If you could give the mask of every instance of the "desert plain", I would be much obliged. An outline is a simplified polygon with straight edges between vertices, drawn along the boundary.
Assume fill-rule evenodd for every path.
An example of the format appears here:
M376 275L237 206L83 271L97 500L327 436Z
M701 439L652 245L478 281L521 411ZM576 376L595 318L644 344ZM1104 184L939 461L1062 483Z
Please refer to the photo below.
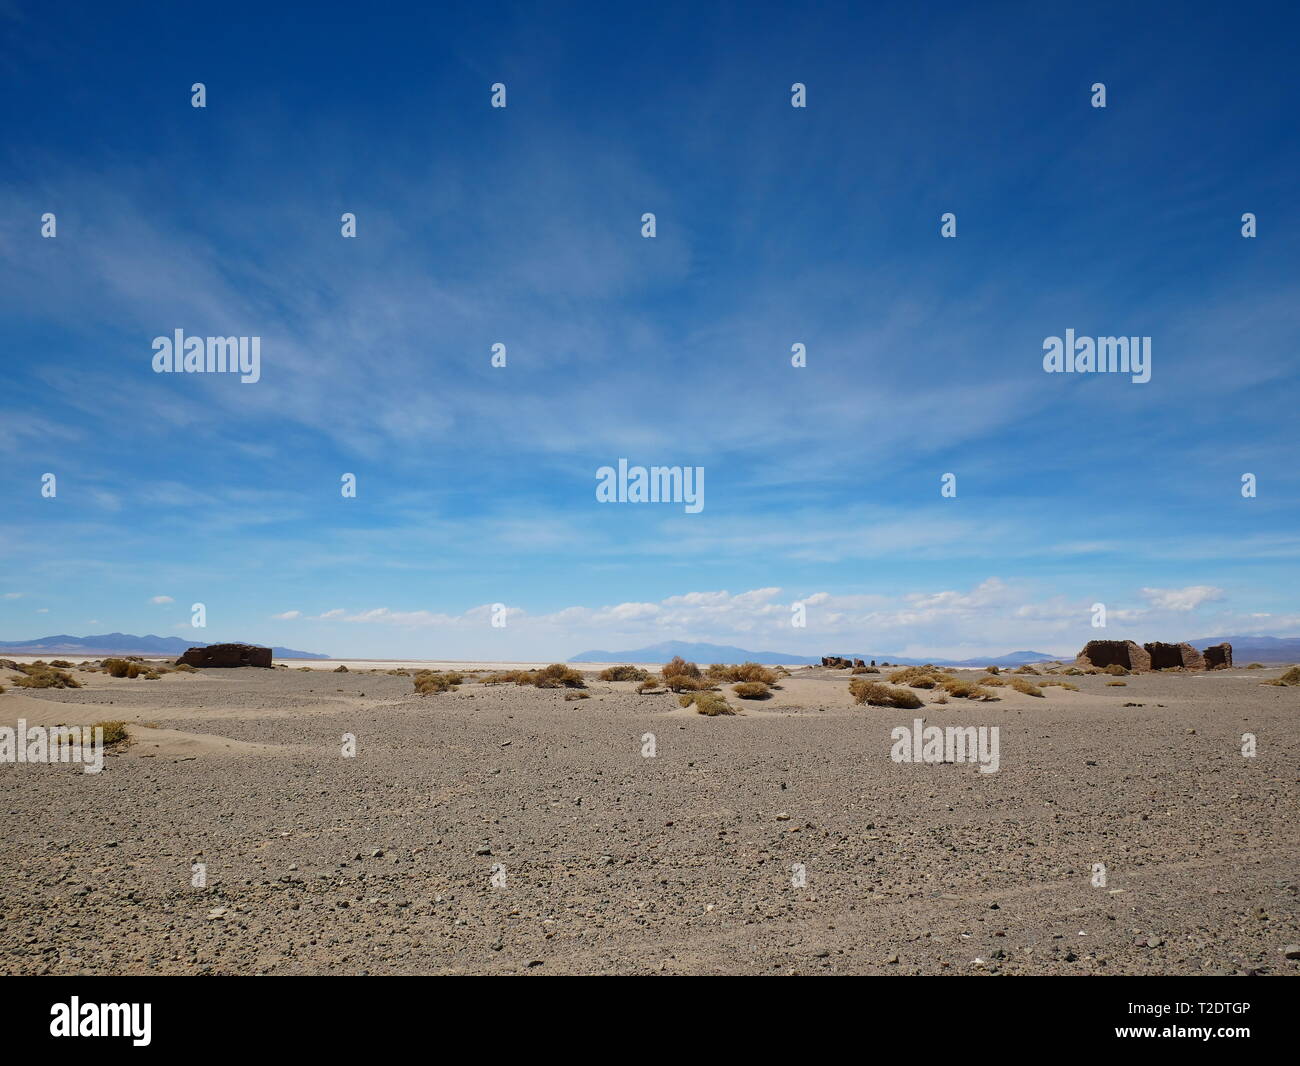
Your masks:
M722 686L737 715L705 717L670 694L637 694L634 683L598 681L599 665L583 664L587 699L566 690L480 682L500 664L467 664L458 690L418 695L409 675L426 664L289 662L274 669L203 670L146 680L72 668L81 688L17 689L0 673L0 726L127 722L131 740L110 750L98 775L70 765L0 764L0 974L865 974L1278 975L1299 973L1300 813L1300 688L1268 685L1284 668L1077 676L1037 697L999 687L996 702L938 701L941 691L918 690L919 710L855 704L846 670L794 667L767 701L740 701ZM927 725L998 726L1001 758L995 774L968 763L902 763L891 760L891 730L922 717Z

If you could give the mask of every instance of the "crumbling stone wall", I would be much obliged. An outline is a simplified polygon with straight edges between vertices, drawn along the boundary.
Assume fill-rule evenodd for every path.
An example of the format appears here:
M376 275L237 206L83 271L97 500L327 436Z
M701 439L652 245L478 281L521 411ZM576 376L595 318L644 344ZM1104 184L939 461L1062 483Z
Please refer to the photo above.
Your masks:
M270 648L261 647L244 644L216 644L205 647L192 647L179 658L178 663L186 663L197 668L272 667L272 652Z
M1206 663L1200 652L1187 643L1150 642L1143 645L1150 657L1152 670L1179 668L1194 670L1204 669Z
M1220 644L1207 647L1203 653L1206 669L1218 669L1231 668L1233 664L1232 647L1230 643L1225 642Z
M1091 666L1101 668L1111 665L1118 665L1133 671L1147 671L1151 669L1151 658L1147 651L1132 641L1104 640L1096 640L1088 642L1076 658L1076 665L1082 667Z

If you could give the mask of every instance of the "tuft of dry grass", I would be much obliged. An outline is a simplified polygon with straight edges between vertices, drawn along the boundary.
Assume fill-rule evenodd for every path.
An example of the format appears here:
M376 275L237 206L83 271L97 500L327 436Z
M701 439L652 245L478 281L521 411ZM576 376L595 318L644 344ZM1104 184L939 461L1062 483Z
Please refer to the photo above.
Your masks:
M889 675L888 681L893 684L900 684L915 688L932 689L941 685L950 676L938 671L934 666L913 666L897 670Z
M533 683L537 688L566 688L581 689L586 687L581 673L577 670L562 663L553 663L535 672Z
M1264 669L1264 665L1260 663L1256 662L1252 662L1244 668L1248 670Z
M888 706L905 709L914 709L923 705L920 698L906 688L892 687L883 683L859 678L850 678L849 689L856 703L877 706Z
M1010 679L1010 686L1016 691L1023 694L1035 697L1043 698L1043 692L1039 686L1020 677L1014 677Z
M943 681L942 686L946 693L952 697L960 699L983 700L990 700L998 698L989 689L975 682L953 678Z
M735 715L737 711L729 705L724 697L718 693L710 691L698 691L681 694L678 698L679 706L686 707L694 704L698 713L708 716Z
M644 694L656 692L662 687L662 681L658 676L651 675L645 680L638 684L636 690L638 694Z
M1047 680L1039 683L1041 687L1045 688L1050 686L1059 687L1071 691L1079 691L1078 686L1066 681L1056 680Z
M741 699L760 700L769 698L771 694L768 684L761 681L748 681L735 684L732 689Z
M1296 686L1300 686L1300 666L1292 666L1277 678L1263 683L1273 686L1285 687Z
M781 677L776 671L760 664L752 662L748 662L738 665L713 664L707 669L706 676L712 680L730 683L745 683L758 682L770 686L774 686Z
M129 742L130 736L126 721L114 720L94 723L92 729L103 728L103 742L106 748Z
M1102 672L1108 675L1119 677L1120 676L1128 676L1131 671L1118 664L1111 664L1102 669Z
M611 682L616 681L645 681L649 676L648 672L632 665L622 665L607 668L598 675L599 680Z
M1013 670L1012 673L1020 675L1027 675L1040 676L1040 672L1032 666L1026 664L1018 667Z
M1004 677L998 676L989 676L980 679L979 684L983 686L993 688L1002 687L1006 687L1010 685L1010 681Z
M1113 680L1106 682L1106 687L1125 687L1128 682Z
M999 667L995 665L990 665L985 668L985 672L993 675L997 675L1001 672Z
M590 698L590 692L579 690L570 690L565 692L563 699L567 702L572 702Z
M27 688L78 688L82 687L79 681L63 670L56 668L41 661L30 664L17 666L20 674L10 678L16 686Z
M852 671L852 675L873 674L880 674L881 671L877 668L872 666L864 666L862 667L854 667Z
M420 670L413 678L414 690L421 695L433 694L456 690L463 681L463 676L459 673L451 671L445 673L427 670Z

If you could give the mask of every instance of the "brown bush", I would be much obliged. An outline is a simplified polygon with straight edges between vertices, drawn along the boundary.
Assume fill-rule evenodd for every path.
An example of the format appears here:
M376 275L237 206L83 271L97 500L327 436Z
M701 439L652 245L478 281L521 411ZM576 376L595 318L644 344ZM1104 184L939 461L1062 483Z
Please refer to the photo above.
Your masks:
M623 665L607 668L598 675L599 680L612 682L617 681L645 681L649 676L648 672L631 665Z
M774 685L780 678L776 671L757 663L748 662L738 665L714 664L707 669L707 677L716 681L731 683L760 682L769 686Z
M915 688L932 689L942 684L949 677L931 666L918 667L914 666L900 669L889 675L888 681L893 684L901 684Z
M1039 676L1040 671L1029 665L1025 664L1018 667L1013 670L1012 673L1022 675L1028 675Z
M17 687L32 688L78 688L82 687L79 681L66 672L39 661L35 663L17 666L20 674L11 679Z
M1106 682L1106 687L1125 687L1128 682L1113 680Z
M118 720L95 722L91 729L103 728L103 742L106 748L128 742L130 735L126 722Z
M459 673L451 671L445 673L427 670L421 670L413 678L414 689L417 693L423 695L440 693L450 691L456 691L463 680L463 676Z
M854 667L852 671L852 675L873 674L880 674L881 671L878 668L870 666L865 666L863 667Z
M590 698L590 693L586 691L576 690L570 690L565 692L563 699L567 702L572 702Z
M749 681L734 684L732 689L741 699L758 700L769 698L771 694L769 686L765 683L760 681Z
M992 675L996 675L1000 674L1000 668L996 665L990 665L985 668L985 672Z
M944 689L951 697L962 699L981 700L991 700L997 698L990 690L975 682L953 678L946 680L941 684Z
M1300 666L1293 666L1277 678L1263 683L1265 684L1283 687L1296 686L1300 686Z
M682 694L679 698L679 705L685 707L694 704L698 713L709 716L733 715L737 713L720 694L710 691L698 691Z
M197 672L196 668L189 664L182 662L178 662L173 668L174 672L194 673Z
M860 678L850 678L849 689L858 705L864 703L877 706L889 706L905 709L913 709L923 705L922 701L913 693L904 688L897 688L875 681L870 681Z
M1041 687L1045 688L1051 686L1059 687L1071 691L1079 691L1078 686L1066 681L1056 680L1047 680L1039 683Z
M1119 664L1111 664L1101 669L1103 673L1113 676L1128 676L1131 671Z
M1011 679L1011 687L1016 691L1023 694L1036 697L1043 698L1043 693L1038 685L1019 677L1015 677Z
M662 685L662 680L656 676L651 675L637 685L636 690L638 694L643 694L650 693L659 689Z
M553 663L535 672L533 682L537 688L557 688L562 687L580 689L586 687L582 675L578 670L561 663Z

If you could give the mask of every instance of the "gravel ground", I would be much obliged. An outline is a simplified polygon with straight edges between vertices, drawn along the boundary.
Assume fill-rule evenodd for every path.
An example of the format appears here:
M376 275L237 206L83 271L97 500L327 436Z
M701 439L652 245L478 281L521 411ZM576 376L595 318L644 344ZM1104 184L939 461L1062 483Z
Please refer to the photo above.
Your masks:
M0 724L132 722L133 741L94 776L71 766L0 765L0 973L15 974L755 973L760 974L1292 974L1300 972L1297 927L1299 688L1260 685L1279 669L1194 674L1075 677L1080 692L1047 689L1044 700L1001 689L999 702L932 704L914 712L852 705L845 672L799 669L768 702L740 703L738 717L702 717L667 695L636 695L629 684L588 681L591 698L567 703L563 691L466 683L455 693L413 696L411 678L384 673L241 669L130 680L77 671L81 690L14 690L0 694ZM921 715L928 724L1000 727L1000 770L986 775L970 764L894 763L890 730ZM1242 733L1256 735L1258 755L1242 757ZM342 757L343 734L356 736L356 757ZM191 884L197 863L206 864L206 886ZM1094 886L1094 864L1106 865L1106 885Z

